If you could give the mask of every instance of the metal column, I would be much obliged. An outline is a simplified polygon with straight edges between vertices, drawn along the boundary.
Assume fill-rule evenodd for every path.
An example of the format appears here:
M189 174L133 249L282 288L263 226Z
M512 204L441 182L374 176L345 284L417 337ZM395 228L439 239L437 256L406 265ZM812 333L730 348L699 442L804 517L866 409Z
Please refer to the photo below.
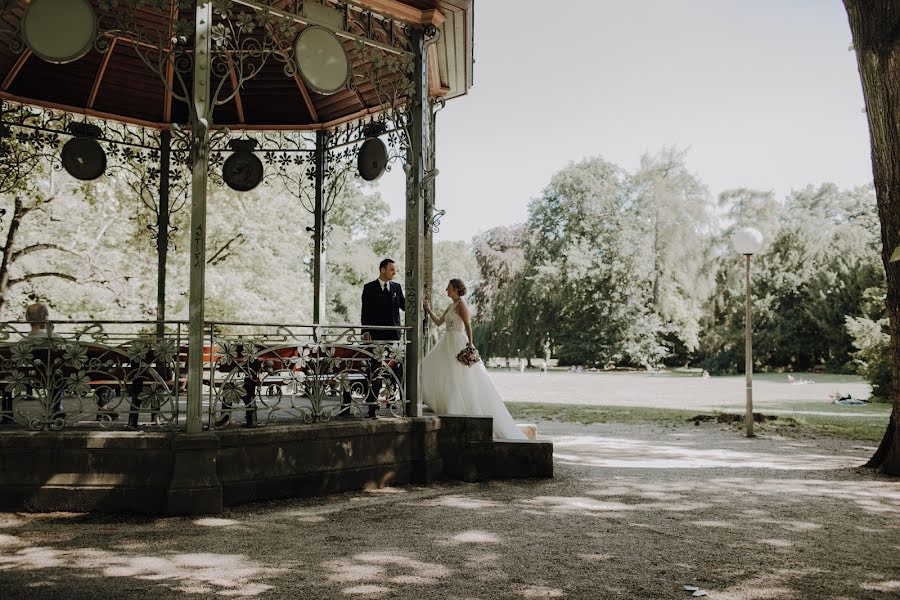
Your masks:
M165 322L166 287L166 272L169 231L169 207L171 134L170 130L162 130L160 134L160 166L159 199L157 207L157 250L158 260L156 328L157 337L162 338L164 334Z
M423 256L425 217L425 194L424 184L429 135L428 129L429 117L426 44L424 29L418 28L413 31L411 41L414 52L414 86L410 117L410 146L407 151L406 267L406 300L405 325L409 328L406 367L407 416L420 416L422 403L420 392L421 368L424 337L422 300L423 296Z
M191 433L201 432L203 369L204 307L206 252L206 215L209 141L209 128L212 111L210 105L210 90L212 3L206 2L197 6L195 21L196 30L194 63L193 106L191 128L192 180L189 316L189 333L187 415L186 432Z
M423 263L423 283L424 297L432 301L434 267L433 260L434 241L433 236L434 230L435 182L432 178L426 186L424 200L425 199L423 232L424 236ZM429 110L429 147L426 153L426 162L425 169L430 173L435 173L435 129L436 115L434 111ZM431 323L429 318L423 314L423 338L426 350L431 348L431 337L429 333Z
M325 161L326 131L316 131L315 164L315 191L314 220L313 277L314 292L313 305L313 324L319 324L325 321L325 289L322 271L325 260L323 239L324 233L324 183Z

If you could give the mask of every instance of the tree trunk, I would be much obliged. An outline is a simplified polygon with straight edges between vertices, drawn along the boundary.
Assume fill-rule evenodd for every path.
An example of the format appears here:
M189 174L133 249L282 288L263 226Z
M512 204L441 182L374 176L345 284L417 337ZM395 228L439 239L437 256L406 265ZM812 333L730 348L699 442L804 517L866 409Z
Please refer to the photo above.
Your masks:
M870 133L873 173L882 237L882 255L886 273L887 287L886 303L890 326L892 370L892 391L893 409L888 428L878 449L867 465L893 475L900 475L900 373L900 262L889 262L890 255L900 242L900 0L843 0L847 12L861 79Z
M22 202L20 198L16 197L14 201L14 208L6 238L5 244L2 250L2 258L0 258L0 310L3 307L10 277L9 276L10 268L12 263L13 247L22 216Z

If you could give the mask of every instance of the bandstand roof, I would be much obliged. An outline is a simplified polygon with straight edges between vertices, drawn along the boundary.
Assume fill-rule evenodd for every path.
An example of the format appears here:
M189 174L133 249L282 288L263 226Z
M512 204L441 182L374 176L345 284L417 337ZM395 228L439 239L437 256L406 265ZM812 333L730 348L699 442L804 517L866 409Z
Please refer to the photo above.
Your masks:
M102 25L109 11L133 10L132 19L135 31L155 33L161 41L171 38L179 20L194 23L193 10L183 10L184 1L91 0L98 18L98 43L82 57L66 64L53 64L36 56L22 41L20 21L30 0L11 0L0 14L0 99L157 128L168 128L171 123L185 124L188 120L188 106L171 93L162 77L145 63L160 59L152 43L153 35L134 35L119 28ZM438 29L437 41L428 47L429 91L432 97L452 98L466 93L472 83L473 47L473 0L361 0L339 3L328 0L322 3L341 12L345 21L337 33L350 58L353 77L365 66L366 55L358 52L361 42L374 41L383 49L404 48L406 25L432 25ZM236 78L232 73L225 83L223 96L234 96L214 109L214 126L235 129L325 129L381 111L383 103L373 85L361 80L332 95L321 95L308 88L298 74L285 71L285 60L269 59L258 72L234 89ZM268 9L276 10L280 20L293 20L297 32L315 22L305 18L301 3L295 0L227 1L235 15Z

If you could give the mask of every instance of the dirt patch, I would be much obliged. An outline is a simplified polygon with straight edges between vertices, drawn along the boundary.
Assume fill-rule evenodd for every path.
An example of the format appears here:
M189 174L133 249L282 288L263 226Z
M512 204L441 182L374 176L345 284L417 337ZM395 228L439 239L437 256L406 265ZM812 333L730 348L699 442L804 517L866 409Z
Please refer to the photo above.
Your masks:
M722 424L742 423L745 419L745 415L740 414L722 413L714 414L699 414L687 420L698 426L701 422L714 422ZM797 426L797 421L790 417L780 417L776 415L766 415L759 413L753 413L753 419L754 423L762 423L776 421L793 426Z

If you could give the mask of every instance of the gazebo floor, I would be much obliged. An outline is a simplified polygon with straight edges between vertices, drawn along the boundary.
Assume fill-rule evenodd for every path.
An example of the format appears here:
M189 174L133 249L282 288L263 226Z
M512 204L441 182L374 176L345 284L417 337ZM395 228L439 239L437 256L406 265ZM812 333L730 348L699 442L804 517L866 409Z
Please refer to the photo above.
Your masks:
M270 499L316 495L410 483L426 483L446 476L475 482L496 477L552 477L552 443L539 441L505 442L491 440L492 422L488 417L425 417L416 418L342 420L316 424L284 423L258 428L234 428L200 433L99 431L85 426L61 432L5 430L0 435L0 510L134 512L152 514L204 514L221 512L223 506Z

